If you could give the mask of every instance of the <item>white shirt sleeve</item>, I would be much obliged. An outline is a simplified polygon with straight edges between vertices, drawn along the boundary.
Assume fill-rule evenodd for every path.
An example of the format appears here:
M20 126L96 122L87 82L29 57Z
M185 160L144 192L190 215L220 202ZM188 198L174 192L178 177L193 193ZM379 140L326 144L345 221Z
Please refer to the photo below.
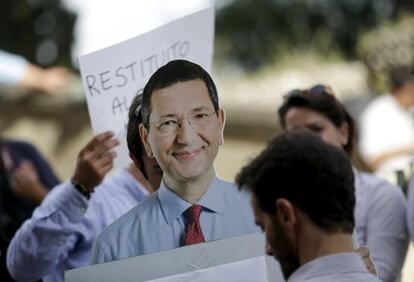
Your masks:
M22 80L25 73L29 64L27 60L20 56L16 55L0 50L0 84L7 85L16 85Z
M372 187L378 191L371 194L370 203L367 210L366 243L370 248L373 259L380 277L382 281L395 281L402 269L409 243L406 224L406 204L404 196L400 188L382 180L381 186Z

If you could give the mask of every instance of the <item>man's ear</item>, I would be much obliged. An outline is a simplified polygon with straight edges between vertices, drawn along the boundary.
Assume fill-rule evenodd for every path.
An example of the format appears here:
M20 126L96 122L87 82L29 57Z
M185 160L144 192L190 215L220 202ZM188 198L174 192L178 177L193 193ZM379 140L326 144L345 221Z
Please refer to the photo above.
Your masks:
M144 146L145 151L149 159L150 158L154 158L154 156L152 150L148 141L149 136L148 132L143 123L142 122L139 126L139 131L140 137ZM140 141L138 140L137 140L138 142Z
M339 128L339 131L341 135L341 140L342 146L346 146L347 145L349 141L350 127L348 123L347 122L343 122Z
M218 112L219 125L220 129L220 138L219 145L223 145L224 141L224 129L226 121L226 114L224 110L225 109L220 108Z
M287 233L292 235L296 227L298 220L296 212L294 207L292 203L288 200L283 198L278 198L275 203L277 220L279 224L285 232L289 232Z

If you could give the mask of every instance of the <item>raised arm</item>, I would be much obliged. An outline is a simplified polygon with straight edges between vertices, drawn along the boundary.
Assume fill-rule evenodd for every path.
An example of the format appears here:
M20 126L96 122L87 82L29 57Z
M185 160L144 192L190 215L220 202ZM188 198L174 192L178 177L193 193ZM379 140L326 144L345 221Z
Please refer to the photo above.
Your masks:
M66 181L53 189L46 197L42 203L34 212L31 219L27 220L16 233L9 246L7 254L7 266L12 276L19 281L32 281L37 280L51 273L57 265L71 253L76 252L77 244L80 236L88 236L81 233L89 231L78 227L85 220L84 216L89 204L88 198L74 187L73 181ZM113 138L113 133L106 132L95 136L80 152L77 164L73 178L75 182L82 186L86 191L92 192L101 182L112 167L116 153L112 150L119 142Z

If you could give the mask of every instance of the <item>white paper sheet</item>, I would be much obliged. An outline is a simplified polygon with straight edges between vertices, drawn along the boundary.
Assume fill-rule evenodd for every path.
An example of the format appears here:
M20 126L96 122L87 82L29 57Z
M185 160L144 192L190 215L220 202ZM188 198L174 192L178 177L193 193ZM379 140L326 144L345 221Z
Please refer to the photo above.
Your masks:
M190 272L148 281L149 282L212 282L210 281L219 282L268 282L266 268L265 257L263 256L240 261L203 269Z
M92 265L76 269L65 271L65 282L137 282L160 281L159 279L169 277L169 278L181 275L188 277L188 274L193 275L198 275L198 273L190 273L196 270L200 273L202 269L217 269L220 273L213 278L207 276L202 278L206 280L193 280L194 281L224 281L238 281L260 282L264 281L281 282L285 281L279 265L273 257L265 255L264 248L266 239L263 233L257 233L251 234L177 248L157 253L149 254L101 264ZM192 281L192 276L186 280L181 278L177 281ZM241 278L232 276L237 273L241 274ZM262 275L267 275L267 280L264 279ZM266 266L262 263L264 258Z
M212 6L177 20L129 40L78 58L80 70L93 131L97 134L107 130L112 130L121 143L117 150L118 156L115 162L115 167L124 166L131 162L128 156L128 151L126 143L126 128L129 106L133 98L145 85L150 76L160 67L172 60L179 59L185 59L199 64L208 71L211 71L214 37L214 10Z

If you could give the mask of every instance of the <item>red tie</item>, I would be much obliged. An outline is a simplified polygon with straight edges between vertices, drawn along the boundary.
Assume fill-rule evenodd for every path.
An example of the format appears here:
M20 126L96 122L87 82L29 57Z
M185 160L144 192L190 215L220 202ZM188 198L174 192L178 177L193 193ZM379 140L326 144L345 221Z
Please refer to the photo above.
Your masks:
M198 205L193 205L185 211L185 216L187 219L187 224L185 234L184 233L183 245L190 245L205 242L205 240L201 229L199 220L202 209L202 207Z

